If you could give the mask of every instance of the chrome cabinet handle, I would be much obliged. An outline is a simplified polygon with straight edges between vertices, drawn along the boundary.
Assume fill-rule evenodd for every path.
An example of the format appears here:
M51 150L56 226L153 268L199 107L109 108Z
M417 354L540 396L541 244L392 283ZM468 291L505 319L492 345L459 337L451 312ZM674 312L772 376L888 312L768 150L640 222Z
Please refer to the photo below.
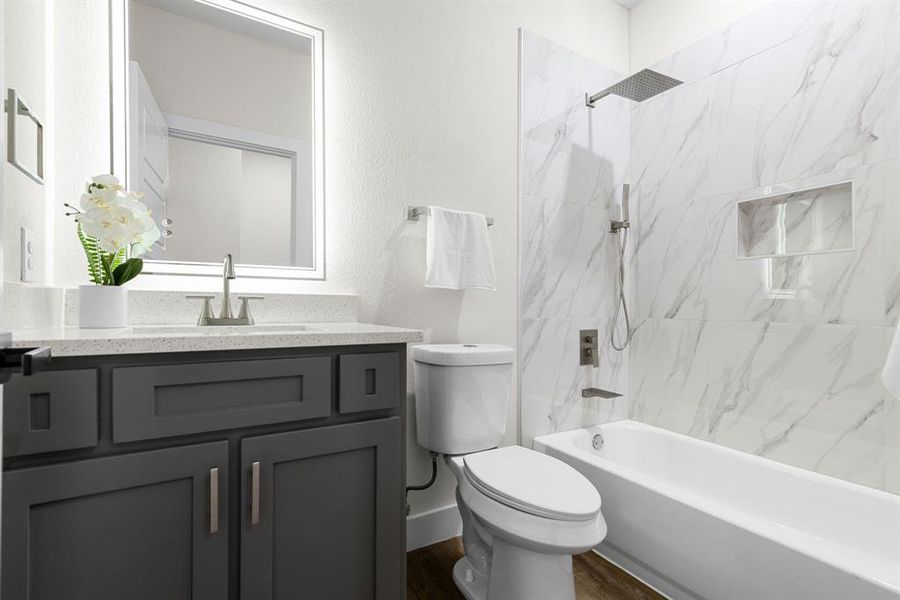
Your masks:
M257 461L251 464L251 496L250 517L251 525L258 525L260 518L260 463Z
M216 467L210 469L209 474L209 483L210 487L209 498L209 509L210 513L209 520L209 530L210 534L214 534L218 532L219 528L219 469Z

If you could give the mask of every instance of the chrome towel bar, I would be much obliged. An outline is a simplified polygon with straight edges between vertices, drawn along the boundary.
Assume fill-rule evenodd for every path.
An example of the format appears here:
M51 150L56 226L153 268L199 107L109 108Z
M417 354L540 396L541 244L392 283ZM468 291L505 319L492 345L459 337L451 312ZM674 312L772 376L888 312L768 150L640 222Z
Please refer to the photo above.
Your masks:
M421 216L430 216L431 212L429 207L425 206L409 206L407 209L407 220L419 222ZM494 219L490 217L486 217L487 225L490 227L494 225Z

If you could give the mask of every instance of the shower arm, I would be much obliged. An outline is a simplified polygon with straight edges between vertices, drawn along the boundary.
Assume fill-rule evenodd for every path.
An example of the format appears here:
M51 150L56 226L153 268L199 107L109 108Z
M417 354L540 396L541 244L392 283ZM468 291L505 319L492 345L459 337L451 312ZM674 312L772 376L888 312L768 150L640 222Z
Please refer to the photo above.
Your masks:
M612 92L608 90L605 90L600 92L593 95L589 95L589 93L585 93L585 105L590 108L594 108L597 102L603 98L607 96L612 94Z

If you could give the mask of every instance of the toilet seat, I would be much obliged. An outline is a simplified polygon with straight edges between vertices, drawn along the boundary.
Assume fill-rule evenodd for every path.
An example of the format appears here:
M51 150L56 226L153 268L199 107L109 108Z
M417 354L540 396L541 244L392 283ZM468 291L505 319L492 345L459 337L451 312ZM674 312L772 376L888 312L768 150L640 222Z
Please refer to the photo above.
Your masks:
M458 483L458 500L470 510L478 523L487 528L492 534L531 551L550 554L575 554L586 551L596 546L605 538L607 528L601 510L588 520L563 520L535 515L495 499L476 487L466 472L465 459L473 455L445 456L446 461Z
M510 446L463 456L463 473L470 484L481 493L502 504L528 514L558 521L591 521L601 510L601 498L595 487L579 472L567 464L548 455L518 446Z

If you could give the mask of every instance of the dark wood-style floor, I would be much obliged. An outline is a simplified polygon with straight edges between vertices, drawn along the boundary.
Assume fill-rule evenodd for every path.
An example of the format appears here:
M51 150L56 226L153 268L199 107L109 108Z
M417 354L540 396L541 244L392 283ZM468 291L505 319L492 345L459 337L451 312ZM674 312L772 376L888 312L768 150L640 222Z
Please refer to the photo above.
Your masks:
M407 600L465 600L453 583L452 574L453 564L464 555L461 538L455 538L410 552L407 556ZM665 600L665 598L630 575L592 552L573 557L576 593L578 600Z

